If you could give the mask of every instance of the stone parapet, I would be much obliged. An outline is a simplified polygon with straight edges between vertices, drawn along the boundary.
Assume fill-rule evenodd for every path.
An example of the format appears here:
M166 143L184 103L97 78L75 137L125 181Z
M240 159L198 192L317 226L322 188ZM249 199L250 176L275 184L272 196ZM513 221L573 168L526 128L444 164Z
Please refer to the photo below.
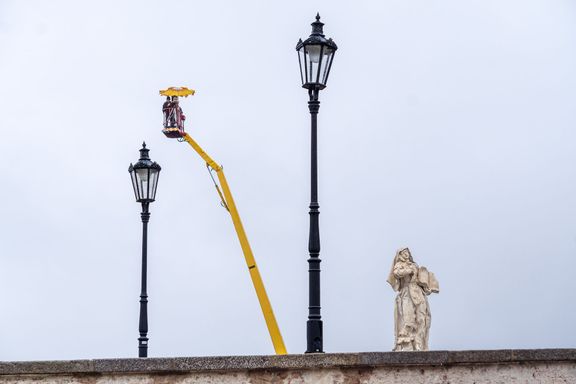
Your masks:
M536 349L532 350L496 350L404 352L337 353L272 356L251 356L107 359L60 361L20 362L0 362L0 383L123 383L128 381L132 383L201 383L205 382L244 383L272 382L277 383L403 383L506 383L512 381L524 383L576 383L576 349Z

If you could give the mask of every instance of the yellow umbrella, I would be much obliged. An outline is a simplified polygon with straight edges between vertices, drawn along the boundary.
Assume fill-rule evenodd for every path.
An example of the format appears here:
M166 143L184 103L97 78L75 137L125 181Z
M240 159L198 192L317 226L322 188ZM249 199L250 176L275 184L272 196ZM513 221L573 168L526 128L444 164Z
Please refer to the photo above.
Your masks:
M195 91L191 89L184 87L170 87L165 90L160 90L160 95L165 96L181 96L186 97L190 95L194 95Z

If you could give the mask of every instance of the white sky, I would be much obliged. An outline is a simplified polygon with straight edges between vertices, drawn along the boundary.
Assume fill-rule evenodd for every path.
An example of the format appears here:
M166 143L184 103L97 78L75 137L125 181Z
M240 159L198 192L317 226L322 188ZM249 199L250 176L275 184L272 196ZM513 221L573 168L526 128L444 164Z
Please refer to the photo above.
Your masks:
M149 292L150 356L272 354L273 350L229 216L221 207L202 161L189 147L161 135L161 88L178 84L196 89L198 94L182 102L190 132L225 169L289 351L304 352L307 311L307 250L309 186L309 120L306 91L301 89L295 44L309 35L314 15L320 10L326 34L339 44L327 89L322 92L319 119L320 212L324 346L326 352L387 351L393 347L393 293L385 280L396 248L409 245L417 262L436 272L442 292L429 298L432 312L431 349L458 349L574 347L576 316L576 3L568 0L484 0L284 1L1 1L0 6L0 360L64 359L137 356L141 223L126 168L137 159L142 139L147 141L152 159L163 165L156 202L151 205L149 256Z

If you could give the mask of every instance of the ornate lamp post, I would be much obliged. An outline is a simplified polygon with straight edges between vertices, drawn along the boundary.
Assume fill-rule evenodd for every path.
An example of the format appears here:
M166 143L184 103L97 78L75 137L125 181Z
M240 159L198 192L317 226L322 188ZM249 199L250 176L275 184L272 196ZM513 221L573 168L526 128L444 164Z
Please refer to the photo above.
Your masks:
M158 179L161 168L157 163L151 161L148 154L149 150L144 142L140 150L140 159L134 165L130 163L129 170L136 199L142 206L141 218L143 225L142 252L142 267L139 322L139 332L140 336L138 340L139 357L147 357L148 347L148 328L147 305L148 301L147 290L147 228L150 216L149 209L149 204L155 200Z
M304 42L300 39L296 47L299 59L302 87L308 89L309 99L308 105L311 116L311 198L310 207L309 254L309 312L307 324L307 348L306 353L323 353L323 342L320 297L320 259L319 212L317 180L317 116L320 105L318 98L320 90L325 89L337 46L332 39L326 39L323 33L323 23L319 21L321 15L317 14L316 21L312 23L312 33Z

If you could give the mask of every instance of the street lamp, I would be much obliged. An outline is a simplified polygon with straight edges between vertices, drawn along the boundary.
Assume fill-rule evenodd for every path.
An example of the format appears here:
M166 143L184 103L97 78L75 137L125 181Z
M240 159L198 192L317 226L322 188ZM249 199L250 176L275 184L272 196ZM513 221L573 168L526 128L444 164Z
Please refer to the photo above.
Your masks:
M143 225L142 252L142 267L139 322L139 332L140 336L138 340L139 357L147 357L148 343L148 326L147 305L148 301L147 290L147 228L150 216L149 209L149 204L155 200L158 179L161 168L157 163L151 161L148 154L149 150L144 142L140 150L140 159L134 165L130 163L129 170L136 199L142 206L141 218Z
M309 312L307 324L307 348L306 353L323 353L323 342L320 297L320 261L319 210L317 186L317 116L320 105L318 98L320 90L325 89L337 45L330 39L326 39L323 33L323 23L319 21L321 15L317 14L316 21L312 23L312 33L304 42L300 39L296 47L298 53L302 87L308 89L309 99L308 105L311 116L311 189L309 242L308 248L310 256L308 260L309 266Z

